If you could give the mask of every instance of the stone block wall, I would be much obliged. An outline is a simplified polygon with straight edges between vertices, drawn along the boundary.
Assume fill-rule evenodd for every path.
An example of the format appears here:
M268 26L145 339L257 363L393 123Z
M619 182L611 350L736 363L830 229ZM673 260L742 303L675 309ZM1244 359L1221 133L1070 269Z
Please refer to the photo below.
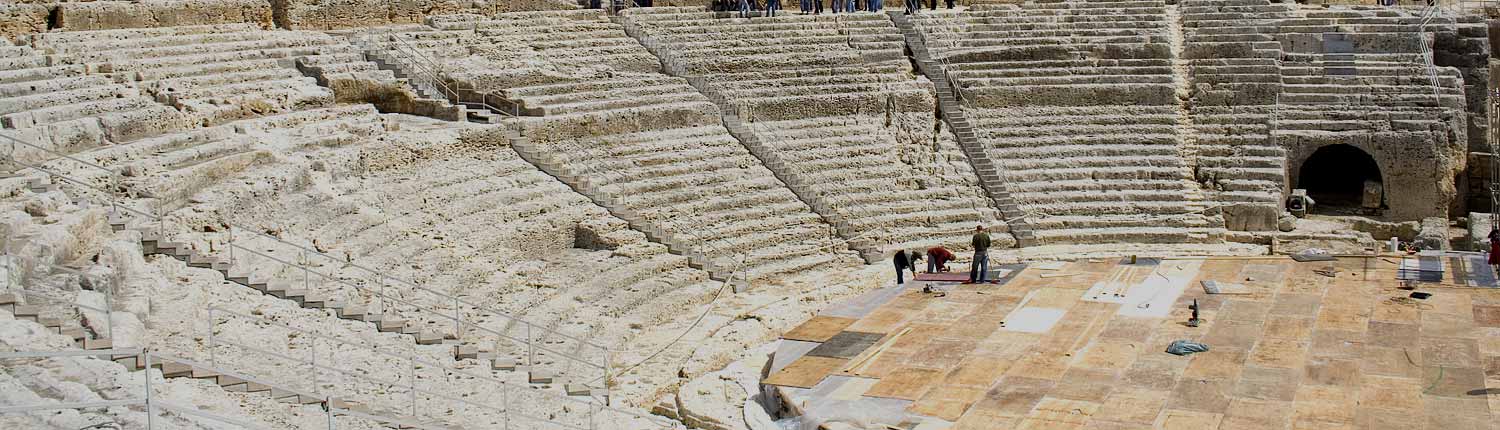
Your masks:
M0 4L0 36L9 39L14 39L23 35L42 32L48 29L49 8L43 5L27 4Z
M306 29L323 30L422 22L425 17L433 15L467 13L490 15L504 12L577 9L578 3L567 0L411 0L397 1L375 0L270 0L277 26L290 29Z
M170 0L136 2L112 1L65 3L56 6L57 17L53 27L69 30L96 30L237 23L253 23L265 28L272 28L270 3L264 0Z
M1384 214L1388 219L1411 220L1437 216L1445 218L1458 202L1455 179L1463 170L1467 161L1461 145L1446 142L1412 141L1417 138L1437 135L1425 132L1407 131L1393 131L1384 133L1373 133L1357 139L1324 138L1311 135L1283 136L1282 144L1288 148L1288 172L1300 172L1305 161L1321 147L1338 144L1349 144L1371 155L1380 169L1385 192L1388 197L1389 210ZM1461 130L1452 130L1457 136L1461 142Z

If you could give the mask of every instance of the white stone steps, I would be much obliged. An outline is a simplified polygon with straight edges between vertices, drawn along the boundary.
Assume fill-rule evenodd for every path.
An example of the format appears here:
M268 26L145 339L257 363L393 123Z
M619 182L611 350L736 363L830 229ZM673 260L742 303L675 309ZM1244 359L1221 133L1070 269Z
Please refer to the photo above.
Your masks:
M98 116L106 113L131 111L155 106L160 107L165 107L146 97L135 97L102 99L95 101L87 102L29 110L0 116L0 124L13 128L24 128L56 123L77 119Z
M511 98L548 96L613 89L625 85L659 86L671 83L680 83L686 86L686 82L679 78L657 75L645 75L628 78L602 79L592 79L559 83L515 87L502 89L502 93Z
M107 77L99 75L85 75L81 76L68 76L46 79L8 83L0 83L0 104L9 103L6 99L56 93L89 88L110 86L114 83Z
M76 62L149 62L154 59L167 57L196 56L242 52L257 52L270 50L294 48L314 48L335 43L328 36L314 37L302 34L290 34L286 32L277 32L278 36L270 39L172 46L160 46L130 49L115 49L89 52L92 55L74 54L64 57Z
M76 77L85 75L87 71L86 65L60 65L53 66L18 69L0 69L0 83L19 83Z
M110 85L94 86L0 99L0 116L19 112L40 110L50 108L85 104L116 99L137 97L141 95L140 91L134 88L119 85L109 84Z

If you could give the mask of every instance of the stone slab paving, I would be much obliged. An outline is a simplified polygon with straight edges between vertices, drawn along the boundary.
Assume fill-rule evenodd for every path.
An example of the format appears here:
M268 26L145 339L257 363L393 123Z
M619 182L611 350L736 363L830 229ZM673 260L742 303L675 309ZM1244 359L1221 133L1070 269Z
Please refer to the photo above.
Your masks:
M779 354L797 354L796 362L762 380L794 410L813 420L839 420L840 410L884 408L858 418L879 424L924 423L924 428L953 429L1042 428L1107 429L1138 428L1233 429L1340 428L1490 428L1495 419L1491 404L1500 409L1500 290L1472 286L1493 284L1494 274L1462 253L1435 258L1440 281L1411 283L1398 279L1405 256L1395 254L1300 263L1285 257L1168 258L1130 267L1129 260L1072 261L1059 268L1020 268L1004 285L958 285L941 294L922 293L920 286L894 287L850 302L861 311L836 320L820 315L791 333L826 332L828 324L852 322L832 339L869 334L869 344L851 345L853 338L829 343L787 341ZM1161 293L1168 309L1157 317L1125 310L1140 304L1089 295L1100 283L1121 283L1127 297ZM1180 357L1164 353L1169 342L1182 339L1208 343L1211 351ZM1061 317L1039 331L1027 315L1041 309L1061 311ZM1242 285L1234 294L1206 294L1200 285L1205 280ZM1190 280L1186 289L1175 289L1159 280L1176 276ZM860 351L826 358L808 350ZM1202 324L1186 324L1196 300ZM1426 299L1410 298L1412 291L1432 294Z

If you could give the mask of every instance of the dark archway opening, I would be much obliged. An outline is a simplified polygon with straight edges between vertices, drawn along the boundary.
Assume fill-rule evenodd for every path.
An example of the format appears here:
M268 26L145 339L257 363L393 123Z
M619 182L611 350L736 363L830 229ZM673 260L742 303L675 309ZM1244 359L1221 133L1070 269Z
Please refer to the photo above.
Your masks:
M1338 208L1360 208L1365 181L1383 182L1379 166L1371 155L1360 149L1346 144L1323 146L1315 151L1302 165L1298 176L1297 187L1307 190L1308 195L1321 207L1329 209Z

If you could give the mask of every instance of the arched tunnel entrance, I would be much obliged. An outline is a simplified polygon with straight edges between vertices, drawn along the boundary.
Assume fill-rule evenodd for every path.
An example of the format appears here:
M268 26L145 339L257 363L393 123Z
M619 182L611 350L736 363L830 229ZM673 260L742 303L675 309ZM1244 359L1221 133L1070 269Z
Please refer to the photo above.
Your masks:
M1326 209L1344 208L1355 209L1360 207L1366 181L1382 182L1382 176L1378 165L1372 156L1363 150L1347 144L1335 144L1317 149L1301 166L1297 182L1297 188L1306 189L1308 194L1316 203L1315 210L1319 207Z

